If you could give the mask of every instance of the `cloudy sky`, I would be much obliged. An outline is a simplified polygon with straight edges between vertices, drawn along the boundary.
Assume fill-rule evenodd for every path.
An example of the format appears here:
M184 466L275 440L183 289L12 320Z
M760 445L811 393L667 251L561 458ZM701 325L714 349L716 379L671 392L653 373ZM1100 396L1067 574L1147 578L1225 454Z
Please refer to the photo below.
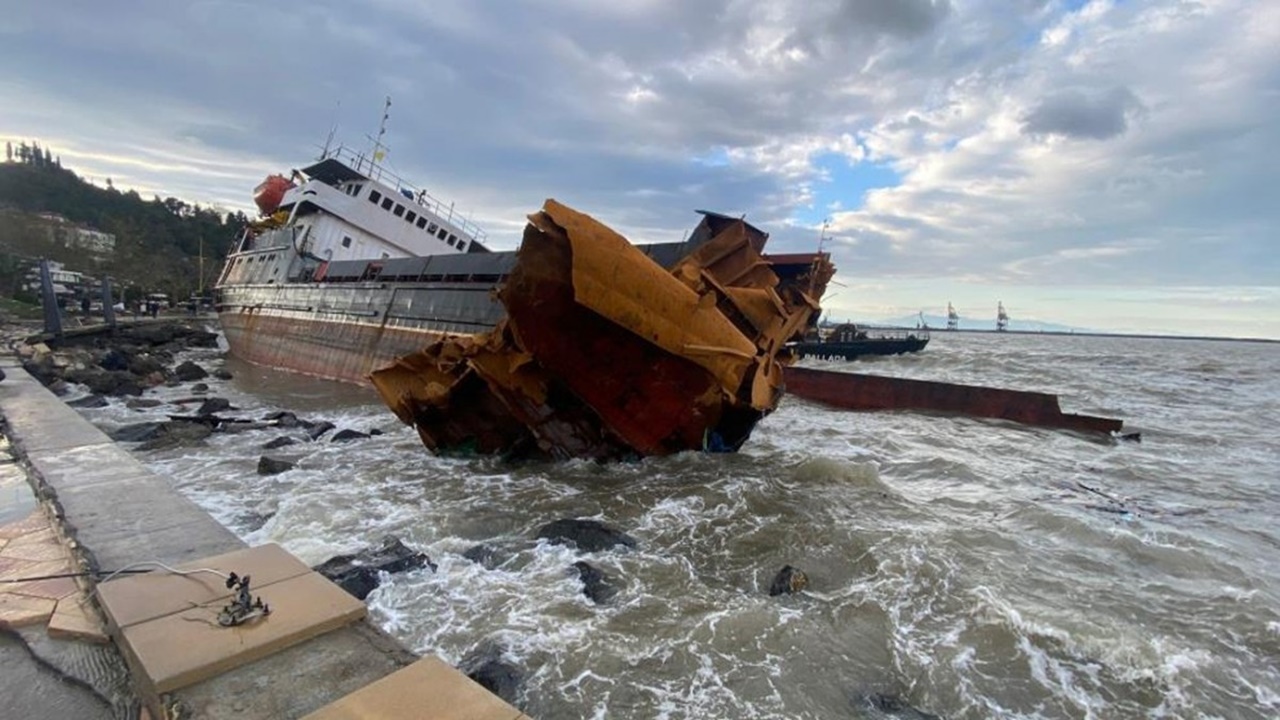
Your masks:
M950 300L966 318L994 320L997 299L1014 316L1106 330L1163 331L1280 338L1280 3L1273 0L468 0L314 0L304 3L156 0L16 0L0 17L0 138L38 138L83 176L166 196L248 210L251 188L266 174L302 165L316 155L334 125L338 140L362 147L379 124L384 96L392 96L388 160L395 171L467 211L499 248L515 247L524 218L550 196L588 212L637 241L678 240L703 208L742 214L773 233L773 252L814 250L824 221L839 274L824 304L837 320L943 313Z

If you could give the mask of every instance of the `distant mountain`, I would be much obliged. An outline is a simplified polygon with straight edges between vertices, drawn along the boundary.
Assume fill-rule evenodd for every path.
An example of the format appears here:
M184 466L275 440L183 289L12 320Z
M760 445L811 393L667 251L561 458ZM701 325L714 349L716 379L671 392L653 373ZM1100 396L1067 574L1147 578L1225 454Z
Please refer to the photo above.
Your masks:
M1096 332L1090 329L1043 321L1010 317L1008 329L1013 331L1070 333L1075 332ZM972 318L961 316L958 325L961 330L995 330L996 319L993 312L989 318ZM869 324L916 327L920 320L919 314L869 322ZM947 317L925 313L924 319L930 329L945 329L947 325Z

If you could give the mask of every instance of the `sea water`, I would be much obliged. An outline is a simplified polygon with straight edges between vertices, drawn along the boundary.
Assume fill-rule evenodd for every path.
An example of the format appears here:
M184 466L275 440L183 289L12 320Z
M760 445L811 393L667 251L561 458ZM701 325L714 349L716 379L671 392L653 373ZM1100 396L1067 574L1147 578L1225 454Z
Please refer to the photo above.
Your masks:
M520 707L536 718L844 718L848 717L1045 718L1274 718L1280 706L1280 344L1059 336L936 333L926 351L914 355L811 366L1057 393L1065 411L1117 417L1143 438L1134 443L1006 423L901 412L849 413L790 398L760 424L741 453L730 455L685 454L630 463L507 463L491 458L436 458L365 389L256 368L208 351L192 357L231 370L234 380L210 383L247 418L279 409L381 435L348 443L306 442L269 452L298 462L297 469L265 478L255 472L262 445L285 430L213 435L202 447L146 453L138 457L250 543L277 542L311 564L396 534L439 566L389 577L368 599L372 620L410 648L457 664L483 644L495 645L523 673ZM564 517L597 518L636 537L638 548L585 554L533 539L540 525ZM580 558L601 568L620 592L608 606L592 605L570 566ZM172 407L133 411L115 402L84 414L105 428L164 416ZM811 584L798 596L769 597L770 579L786 563L804 570ZM479 543L494 549L500 564L489 570L462 557ZM163 387L156 397L175 400L191 392Z

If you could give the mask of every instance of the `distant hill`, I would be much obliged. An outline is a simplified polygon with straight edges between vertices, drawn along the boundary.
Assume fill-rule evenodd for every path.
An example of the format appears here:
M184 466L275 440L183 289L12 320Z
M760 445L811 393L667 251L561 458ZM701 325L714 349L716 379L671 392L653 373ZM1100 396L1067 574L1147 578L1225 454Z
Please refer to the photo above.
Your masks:
M150 291L164 292L173 297L186 297L200 285L199 257L203 249L205 285L206 289L239 230L249 221L242 212L227 213L174 198L144 200L136 191L120 192L107 179L107 187L96 187L62 166L49 149L24 143L6 148L6 162L0 163L0 214L0 292L11 294L4 273L20 261L42 256L65 263L69 269L96 275L111 275L119 287L131 286L137 294ZM42 214L54 214L78 225L116 235L115 252L98 259L59 244L52 238Z
M1008 330L1028 332L1058 332L1062 333L1081 332L1095 332L1090 329L1049 322L1010 317ZM995 330L995 316L993 312L989 318L973 318L961 317L957 327L963 330ZM920 322L919 315L909 315L874 322L875 324L914 327ZM947 317L939 315L926 314L923 316L930 329L945 329L947 325Z

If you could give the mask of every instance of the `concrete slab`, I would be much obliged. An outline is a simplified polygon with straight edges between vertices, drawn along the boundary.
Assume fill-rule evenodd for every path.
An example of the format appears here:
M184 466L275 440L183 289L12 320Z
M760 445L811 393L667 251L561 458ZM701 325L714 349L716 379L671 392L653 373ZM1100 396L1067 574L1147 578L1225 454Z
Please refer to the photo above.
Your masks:
M0 402L3 406L6 419L15 431L15 441L27 452L78 447L88 445L112 443L107 435L82 419L76 411L55 398L56 406L46 400L53 395L26 372L7 373L6 381L0 384Z
M78 593L59 600L48 622L47 631L50 637L85 641L101 644L109 642L103 620L86 595Z
M205 572L183 576L159 570L148 574L123 576L98 585L96 591L113 630L126 627L214 602L225 604L232 594L221 577ZM226 574L233 572L242 577L249 575L254 592L278 582L310 573L311 569L275 543L239 550L189 563L178 565L176 569L186 571L207 568Z
M54 450L41 450L29 452L26 457L46 483L56 488L60 494L85 484L108 484L121 480L133 479L152 474L124 449L114 444L96 444L92 445Z
M255 593L272 609L271 615L241 626L228 628L219 626L216 619L220 606L215 603L122 628L118 641L128 659L134 660L141 681L154 693L165 693L211 678L228 669L240 666L361 619L367 614L364 604L315 572L264 586Z
M401 720L405 718L430 718L434 720L519 720L527 717L457 670L433 657L427 657L306 716L303 720Z

